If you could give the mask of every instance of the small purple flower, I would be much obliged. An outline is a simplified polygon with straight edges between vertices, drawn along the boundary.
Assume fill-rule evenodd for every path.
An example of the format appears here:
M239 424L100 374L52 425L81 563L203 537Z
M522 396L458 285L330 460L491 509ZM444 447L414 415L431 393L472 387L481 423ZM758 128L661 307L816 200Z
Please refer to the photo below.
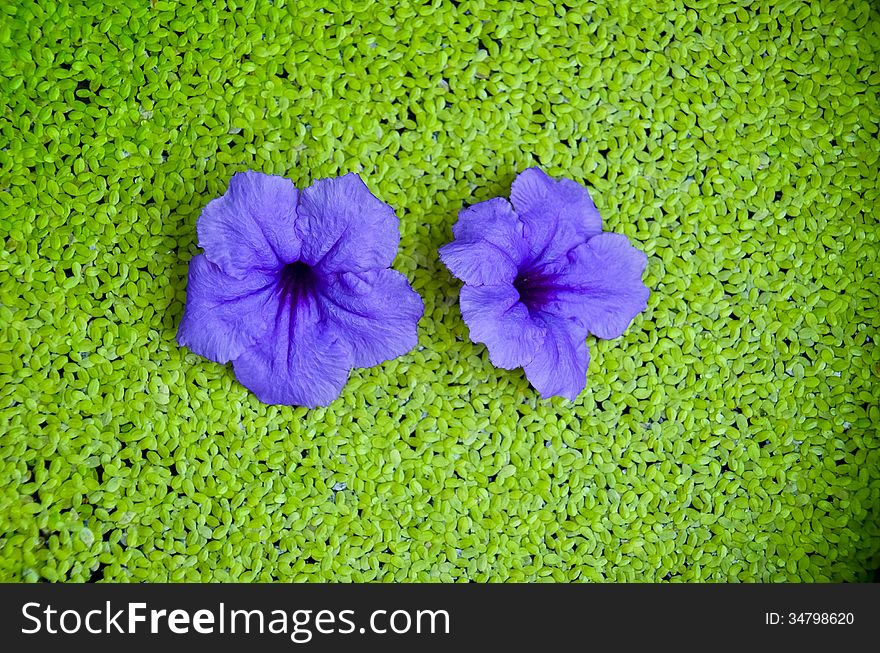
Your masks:
M465 282L460 294L461 310L472 340L486 344L492 364L505 369L523 367L530 382L545 397L559 395L574 400L584 388L589 355L585 340L589 332L601 338L620 337L635 316L646 308L649 292L641 280L648 259L630 244L624 234L602 233L601 218L586 189L574 181L564 179L556 181L537 168L529 168L518 175L511 187L511 203L498 197L462 210L453 231L456 240L440 248L440 257L452 274Z
M222 364L232 360L236 377L264 403L309 406L326 405L339 396L352 367L369 367L409 352L417 343L417 323L423 313L423 303L404 275L389 268L400 243L398 221L392 209L372 195L357 174L319 180L301 192L286 178L253 172L234 174L226 194L209 202L197 222L199 244L205 251L190 261L185 312L177 336L178 342L200 355Z

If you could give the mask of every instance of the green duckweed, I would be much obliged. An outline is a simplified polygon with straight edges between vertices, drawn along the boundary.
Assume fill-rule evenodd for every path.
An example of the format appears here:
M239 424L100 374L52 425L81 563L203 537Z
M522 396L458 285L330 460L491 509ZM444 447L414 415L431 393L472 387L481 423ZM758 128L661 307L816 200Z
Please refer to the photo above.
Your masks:
M44 0L3 4L0 16L0 581L849 581L869 579L880 562L880 527L878 206L880 13L868 2L620 0L369 2L334 0L123 1ZM177 346L174 337L184 307L187 263L197 252L195 222L204 204L224 191L232 173L247 169L286 175L298 184L354 170L401 218L402 243L395 263L426 301L417 350L377 367L354 371L341 397L325 410L264 406L236 382L230 367L211 363ZM609 230L624 233L648 254L649 307L617 341L589 341L592 353L587 386L577 402L539 400L521 372L494 369L484 347L471 343L457 307L458 286L436 257L462 205L506 194L515 173L533 164L588 185Z

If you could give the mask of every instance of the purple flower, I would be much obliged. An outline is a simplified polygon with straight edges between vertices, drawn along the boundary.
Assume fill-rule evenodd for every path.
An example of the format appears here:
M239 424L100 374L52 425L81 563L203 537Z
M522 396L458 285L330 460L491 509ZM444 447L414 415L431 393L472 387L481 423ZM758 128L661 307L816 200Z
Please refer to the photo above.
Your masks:
M232 360L236 377L264 403L313 406L326 405L339 396L352 367L368 367L409 352L417 343L417 326L424 304L403 275L389 268L399 244L398 221L392 209L372 195L357 174L316 181L300 193L289 179L252 172L234 174L226 194L208 203L197 224L199 244L205 251L190 261L186 307L177 337L179 343L200 355L222 364Z
M637 314L646 308L649 292L640 279L648 261L645 255L630 245L625 235L601 232L601 218L586 189L572 180L553 180L538 168L530 168L519 174L511 186L511 203L498 197L462 210L453 231L456 240L440 248L440 257L451 272L465 283L460 294L461 311L473 341L485 343L493 365L510 370L522 366L530 382L545 397L559 395L574 400L584 387L589 354L585 341L588 332L605 339L619 337Z

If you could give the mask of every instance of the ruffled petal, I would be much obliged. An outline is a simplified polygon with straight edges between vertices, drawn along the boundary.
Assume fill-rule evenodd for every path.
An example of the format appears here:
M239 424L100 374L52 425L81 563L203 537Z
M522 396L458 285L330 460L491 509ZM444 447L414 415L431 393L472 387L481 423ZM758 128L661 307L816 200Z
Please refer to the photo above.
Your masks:
M518 267L529 253L523 234L523 225L517 218L509 203L502 198L493 198L462 210L453 231L456 240L440 248L440 258L453 275L466 283L478 285L495 285L512 283Z
M353 365L357 367L369 367L405 354L412 350L418 343L417 324L423 312L423 304L421 298L411 287L406 277L395 270L387 269L358 273L342 273L327 279L319 290L318 299L333 331L351 352Z
M225 363L235 358L252 345L268 330L267 315L271 315L277 302L274 290L274 278L257 272L241 280L228 276L204 255L197 255L190 261L188 274L187 297L184 313L177 335L177 342L197 354L219 363Z
M454 276L468 284L479 285L495 285L512 283L517 273L517 267L505 251L490 242L480 240L471 242L456 240L441 247L439 251L440 259Z
M453 227L453 234L456 240L472 242L477 241L485 241L493 244L506 251L517 264L527 252L527 246L524 240L523 225L517 217L509 202L503 198L493 198L460 210L457 222Z
M580 326L572 321L545 319L546 336L531 361L523 366L529 381L539 392L545 398L558 395L574 401L586 385L586 373L589 362L589 352L585 342L585 334Z
M532 320L528 310L520 301L517 291L511 286L475 286L465 285L460 292L460 303L462 316L470 331L470 337L472 341L486 344L492 364L505 369L513 369L524 365L531 360L544 337L543 329Z
M338 397L346 383L351 365L350 353L320 318L320 311L315 297L311 296L298 302L282 302L267 334L257 343L233 361L237 379L264 403L314 407L328 404Z
M512 184L510 197L519 219L524 223L526 239L531 249L532 256L537 259L551 260L590 238L601 233L602 225L600 215L585 187L570 179L554 180L538 168L529 168L520 173Z
M302 260L326 275L338 272L360 272L386 268L390 266L396 254L399 241L399 224L392 208L373 196L357 174L350 173L340 177L318 180L301 192L297 228L302 241Z
M286 178L249 171L233 175L226 194L208 203L197 222L199 246L203 248L208 259L228 275L241 279L257 270L268 272L298 259L300 254L300 242L295 229L297 200L299 194L293 183Z
M624 234L604 233L593 238L570 253L568 270L559 278L563 289L557 294L553 305L546 307L547 311L575 318L593 334L601 338L611 339L621 336L634 318L646 308L650 292L641 279L647 264L647 255L632 246Z

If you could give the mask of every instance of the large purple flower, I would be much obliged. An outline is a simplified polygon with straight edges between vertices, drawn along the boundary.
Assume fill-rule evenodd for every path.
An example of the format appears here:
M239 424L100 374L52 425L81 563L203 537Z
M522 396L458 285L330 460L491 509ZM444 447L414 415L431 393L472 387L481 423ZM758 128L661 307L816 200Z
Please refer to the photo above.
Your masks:
M177 334L178 342L200 355L220 363L232 361L237 379L265 403L309 406L326 405L339 396L352 367L368 367L409 352L417 343L416 325L423 312L422 301L403 275L389 268L399 244L398 221L392 209L372 195L356 173L317 182L300 192L289 179L252 172L233 175L226 194L208 203L197 223L199 244L205 251L190 261L185 312Z
M472 340L486 344L492 364L507 369L523 367L530 382L545 397L559 395L574 400L584 387L589 358L585 339L589 332L604 339L619 337L638 313L645 309L649 293L641 279L647 263L646 255L631 246L624 235L601 232L601 218L586 189L574 181L564 179L556 181L537 168L529 168L518 175L511 187L511 203L499 197L463 209L453 230L455 240L440 249L441 259L452 273L465 283L460 294L460 307Z

